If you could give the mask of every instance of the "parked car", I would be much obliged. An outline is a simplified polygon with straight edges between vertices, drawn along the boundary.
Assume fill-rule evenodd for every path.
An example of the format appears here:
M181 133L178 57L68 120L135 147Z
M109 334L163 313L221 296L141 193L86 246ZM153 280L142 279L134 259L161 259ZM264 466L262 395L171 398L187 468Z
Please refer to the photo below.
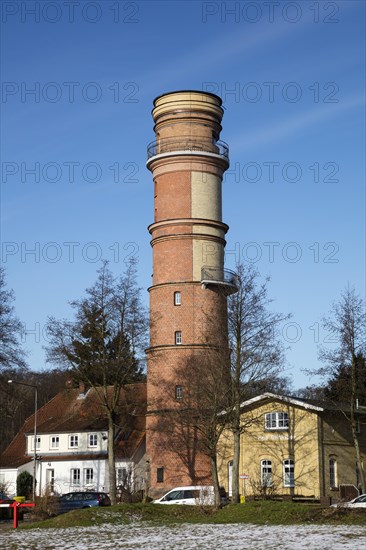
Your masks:
M12 499L5 494L6 493L0 492L0 504L10 504L14 502L14 499Z
M86 491L88 492L75 492L67 493L58 498L56 505L58 513L63 513L72 510L76 509L93 507L98 506L110 506L111 502L109 497L106 493L102 492Z
M7 519L11 519L13 516L13 511L11 508L7 507L0 507L0 519L2 520ZM15 501L4 493L0 491L0 504L11 504Z
M154 504L162 504L195 505L201 504L210 505L214 505L214 491L212 486L184 486L174 488L159 499L153 501Z
M331 505L331 507L336 507L357 508L366 508L366 494L362 494L348 502L340 502L336 504Z

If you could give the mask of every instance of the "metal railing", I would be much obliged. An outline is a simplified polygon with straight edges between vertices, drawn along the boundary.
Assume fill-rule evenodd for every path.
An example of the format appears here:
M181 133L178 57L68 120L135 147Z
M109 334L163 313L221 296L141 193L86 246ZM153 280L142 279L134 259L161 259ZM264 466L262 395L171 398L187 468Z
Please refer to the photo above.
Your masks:
M203 266L201 270L201 284L223 284L238 288L238 278L237 274L233 271L225 268L219 268L207 266Z
M208 139L191 136L175 138L163 138L150 143L147 148L148 159L157 155L177 151L208 152L216 154L224 158L229 162L229 148L227 144L221 140L213 142Z

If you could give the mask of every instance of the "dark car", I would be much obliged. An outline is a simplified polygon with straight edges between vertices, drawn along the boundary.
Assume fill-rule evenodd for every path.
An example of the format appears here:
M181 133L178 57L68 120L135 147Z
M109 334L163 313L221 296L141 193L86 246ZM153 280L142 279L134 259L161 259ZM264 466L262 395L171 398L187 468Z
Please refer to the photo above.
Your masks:
M0 492L0 504L10 504L14 502L14 500L9 497L4 493L2 492Z
M13 511L11 508L7 507L0 507L0 519L9 519L12 517ZM15 501L9 497L4 493L0 491L0 504L11 504Z
M111 502L109 496L103 492L99 492L89 491L87 492L77 492L67 493L58 498L57 506L58 510L58 513L63 513L72 510L76 509L93 507L98 506L110 506Z

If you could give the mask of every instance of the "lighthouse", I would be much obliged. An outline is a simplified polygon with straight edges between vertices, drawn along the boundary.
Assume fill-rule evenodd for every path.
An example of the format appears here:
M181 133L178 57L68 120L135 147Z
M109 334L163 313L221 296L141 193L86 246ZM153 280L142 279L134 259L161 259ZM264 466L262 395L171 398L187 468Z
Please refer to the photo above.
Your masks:
M222 178L229 165L228 145L220 139L223 112L221 99L212 93L187 90L168 93L155 98L152 113L156 139L148 145L147 168L152 172L154 191L154 221L149 227L153 257L152 285L149 289L150 301L150 343L147 353L147 421L146 454L148 466L150 495L156 497L176 486L210 483L210 468L208 458L199 453L192 458L193 464L183 459L176 439L169 444L169 431L165 428L169 423L169 411L176 411L184 397L189 381L182 379L182 367L196 357L204 360L210 349L227 349L227 296L236 291L236 275L224 267L225 236L229 228L222 220ZM163 414L166 422L160 422Z

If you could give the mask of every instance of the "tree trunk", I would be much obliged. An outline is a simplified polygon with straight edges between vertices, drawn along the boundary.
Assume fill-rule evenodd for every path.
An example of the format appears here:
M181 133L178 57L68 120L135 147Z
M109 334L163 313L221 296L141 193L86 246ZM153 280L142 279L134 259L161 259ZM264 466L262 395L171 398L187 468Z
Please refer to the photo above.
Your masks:
M241 401L241 355L241 349L242 343L240 331L238 332L236 340L236 358L235 367L234 390L234 406L233 411L234 415L233 430L232 429L233 437L233 456L232 479L232 503L239 503L240 500L239 495L239 474L240 452L240 425L241 417L240 419L241 411L240 407Z
M233 456L232 479L232 503L239 503L240 500L239 495L239 475L240 453L240 428L235 427L233 431Z
M111 503L112 505L116 504L116 475L115 460L114 437L114 423L112 415L108 413L108 458L109 480L109 492Z
M217 463L216 456L212 456L214 457L211 457L211 470L213 482L214 490L215 504L215 508L218 509L221 507L221 500L219 484L217 467Z
M351 396L350 411L351 429L354 446L355 450L356 458L356 465L358 473L358 481L361 486L361 493L364 494L366 490L365 483L365 478L363 470L362 460L360 452L359 443L357 436L356 429L355 409L356 403L356 394L357 390L356 379L356 358L354 350L352 354L351 377Z
M363 469L362 465L362 461L360 452L359 443L357 437L355 426L353 423L352 428L352 435L355 449L356 457L356 465L358 472L358 478L359 484L361 487L361 494L365 494L366 490L365 483L365 478Z

